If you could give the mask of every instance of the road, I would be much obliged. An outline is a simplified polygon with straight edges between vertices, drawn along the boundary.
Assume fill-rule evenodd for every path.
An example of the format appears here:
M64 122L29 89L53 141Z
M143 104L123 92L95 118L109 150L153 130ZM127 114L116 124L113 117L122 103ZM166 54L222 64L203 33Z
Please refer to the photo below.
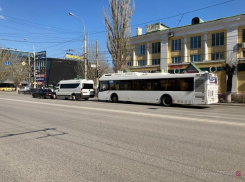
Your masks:
M88 101L80 101L44 99L35 99L28 95L0 92L0 181L7 182L49 182L54 181L60 182L67 181L72 182L97 181L101 182L108 181L135 181L144 182L157 181L170 182L174 181L187 182L205 181L216 182L228 182L245 181L245 107L233 106L224 106L214 105L206 107L181 106L167 107L151 104L98 102L95 98ZM236 177L236 171L241 171L241 177Z

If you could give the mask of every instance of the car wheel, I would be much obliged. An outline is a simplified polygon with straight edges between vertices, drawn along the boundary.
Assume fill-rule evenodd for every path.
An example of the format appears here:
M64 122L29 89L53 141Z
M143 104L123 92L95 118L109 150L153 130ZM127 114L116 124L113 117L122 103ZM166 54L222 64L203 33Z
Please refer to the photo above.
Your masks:
M37 98L35 97L37 96L33 95L32 94L33 98Z
M173 106L172 105L172 100L170 96L163 96L162 100L162 104L167 107Z
M86 101L90 99L88 98L83 99Z

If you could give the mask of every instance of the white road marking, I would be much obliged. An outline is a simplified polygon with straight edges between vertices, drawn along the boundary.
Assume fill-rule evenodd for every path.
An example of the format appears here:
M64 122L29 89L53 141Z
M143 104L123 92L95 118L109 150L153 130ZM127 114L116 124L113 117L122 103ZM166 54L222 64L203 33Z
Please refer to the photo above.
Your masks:
M209 119L195 118L183 116L164 115L147 113L139 112L136 111L136 112L120 110L107 109L99 108L94 108L96 107L91 108L82 106L78 106L64 105L59 104L47 103L31 101L18 100L5 98L0 98L2 100L4 100L16 102L34 103L38 104L54 106L63 107L73 108L80 109L90 110L97 111L109 112L118 113L130 114L134 115L147 116L155 117L166 118L177 119L182 121L184 120L189 121L200 122L218 124L223 124L227 125L245 127L245 123L233 122L224 121L214 120Z

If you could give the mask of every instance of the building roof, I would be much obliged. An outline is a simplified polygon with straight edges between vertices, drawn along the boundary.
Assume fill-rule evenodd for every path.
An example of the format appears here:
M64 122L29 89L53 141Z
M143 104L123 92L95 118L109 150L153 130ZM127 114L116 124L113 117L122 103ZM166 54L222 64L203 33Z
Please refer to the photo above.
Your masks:
M193 25L191 24L187 24L189 25L185 25L177 27L169 28L168 26L168 29L155 31L151 32L147 32L147 33L141 35L151 34L157 32L166 31L166 30L170 31L174 29L186 27L190 26L194 26L198 24ZM212 22L221 20L230 18L238 16L244 16L245 14L237 14L239 15L234 15L226 17L215 19L207 21L205 21L199 24L203 24ZM137 35L135 36L131 36L134 37L138 37ZM166 27L167 27L166 25L162 24L163 25Z

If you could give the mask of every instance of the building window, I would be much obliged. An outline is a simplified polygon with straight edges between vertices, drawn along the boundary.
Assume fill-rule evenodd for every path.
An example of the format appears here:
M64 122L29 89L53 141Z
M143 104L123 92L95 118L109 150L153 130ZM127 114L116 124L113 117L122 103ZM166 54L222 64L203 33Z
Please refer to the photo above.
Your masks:
M172 51L177 51L181 50L181 39L177 39L179 40L172 40Z
M218 33L212 34L212 46L219 46L224 45L224 32L220 33Z
M201 36L197 36L195 37L191 37L191 40L190 45L191 49L194 49L201 48Z
M242 42L245 42L245 29L243 29Z
M210 59L215 60L220 60L224 59L224 53L222 52L218 52L216 53L212 53L212 58Z
M160 65L160 59L152 59L152 65Z
M145 60L141 60L139 61L138 62L138 66L145 66Z
M152 43L152 51L153 55L155 53L160 53L160 42L156 42L158 43Z
M128 67L129 66L132 66L132 62L130 61L131 62L127 62Z
M197 62L201 61L201 55L191 55L190 57L190 61L193 62Z
M245 49L243 52L243 57L245 57Z
M139 45L138 48L138 55L145 55L145 45Z
M180 56L178 57L172 57L172 63L181 63L181 57Z

